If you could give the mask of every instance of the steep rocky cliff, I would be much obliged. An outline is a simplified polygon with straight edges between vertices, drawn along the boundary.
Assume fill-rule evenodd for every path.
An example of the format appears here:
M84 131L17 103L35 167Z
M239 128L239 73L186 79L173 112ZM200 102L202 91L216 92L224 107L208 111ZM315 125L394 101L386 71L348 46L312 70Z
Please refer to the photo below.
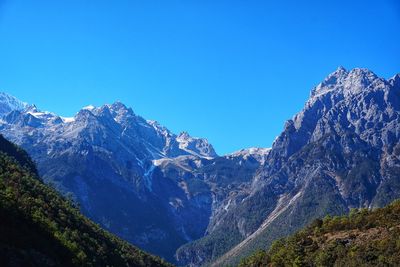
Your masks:
M227 216L209 235L178 250L177 256L182 264L200 265L210 261L215 266L237 263L240 258L259 248L268 247L273 240L291 233L315 219L330 214L335 215L347 213L350 208L373 207L385 205L394 199L400 197L400 143L400 98L399 75L387 80L378 77L371 71L364 69L355 69L348 71L343 68L339 68L313 89L304 109L287 122L283 132L275 141L263 167L259 170L252 181L251 191Z

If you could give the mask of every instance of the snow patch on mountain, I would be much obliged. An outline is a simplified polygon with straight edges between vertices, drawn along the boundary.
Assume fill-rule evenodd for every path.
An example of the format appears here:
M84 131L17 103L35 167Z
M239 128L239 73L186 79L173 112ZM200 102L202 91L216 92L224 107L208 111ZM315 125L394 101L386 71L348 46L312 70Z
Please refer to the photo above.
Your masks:
M96 107L92 105L90 105L83 107L82 110L87 110L91 111L95 109Z
M60 117L64 123L70 123L75 121L75 118L73 117Z

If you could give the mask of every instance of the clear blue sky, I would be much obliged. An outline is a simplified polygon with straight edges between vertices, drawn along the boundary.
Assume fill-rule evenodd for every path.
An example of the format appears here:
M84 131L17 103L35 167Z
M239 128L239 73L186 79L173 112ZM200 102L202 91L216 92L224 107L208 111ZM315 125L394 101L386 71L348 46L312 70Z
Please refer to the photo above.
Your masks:
M246 0L158 1L97 1L72 0L58 1L0 0L0 90L10 93L23 100L63 116L72 116L83 106L90 104L99 105L120 100L146 119L157 120L176 133L185 130L194 136L207 137L220 155L250 146L269 147L274 139L281 131L285 122L303 107L311 88L341 64L346 68L363 67L369 68L382 77L389 78L400 71L400 2L396 0L368 1L259 1Z

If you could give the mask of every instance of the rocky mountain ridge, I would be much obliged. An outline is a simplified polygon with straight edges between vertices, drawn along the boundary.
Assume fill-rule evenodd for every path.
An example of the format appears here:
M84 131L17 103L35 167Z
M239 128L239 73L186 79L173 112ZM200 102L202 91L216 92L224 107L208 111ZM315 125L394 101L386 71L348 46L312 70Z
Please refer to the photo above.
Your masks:
M204 236L209 226L210 218L227 210L231 191L249 184L252 174L260 165L265 153L258 155L256 151L248 155L244 152L226 157L218 157L213 148L205 139L191 137L187 132L176 135L155 121L145 120L121 103L117 102L99 107L89 106L83 108L72 118L61 117L53 113L40 111L35 105L27 105L24 109L9 107L12 111L4 115L0 123L0 132L26 149L37 163L43 179L65 194L70 194L81 207L82 212L112 232L142 248L173 261L175 251L180 245ZM235 172L242 170L241 177L234 177ZM221 167L215 168L216 161ZM228 185L230 189L222 188Z

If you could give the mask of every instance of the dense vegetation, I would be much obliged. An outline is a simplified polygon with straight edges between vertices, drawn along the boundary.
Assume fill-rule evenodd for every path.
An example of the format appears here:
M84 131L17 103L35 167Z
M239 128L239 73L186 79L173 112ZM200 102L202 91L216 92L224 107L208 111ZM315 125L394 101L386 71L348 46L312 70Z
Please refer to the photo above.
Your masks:
M338 216L332 217L328 216L321 220L316 220L306 228L287 238L276 241L268 251L258 251L251 256L242 260L240 267L251 266L344 266L400 266L400 200L398 200L384 208L380 208L372 211L366 209L356 210L352 210L348 216Z
M54 190L42 183L38 177L36 169L26 152L6 140L0 135L0 266L169 266L163 260L145 253L103 230L84 216L74 207L70 201L61 196Z

